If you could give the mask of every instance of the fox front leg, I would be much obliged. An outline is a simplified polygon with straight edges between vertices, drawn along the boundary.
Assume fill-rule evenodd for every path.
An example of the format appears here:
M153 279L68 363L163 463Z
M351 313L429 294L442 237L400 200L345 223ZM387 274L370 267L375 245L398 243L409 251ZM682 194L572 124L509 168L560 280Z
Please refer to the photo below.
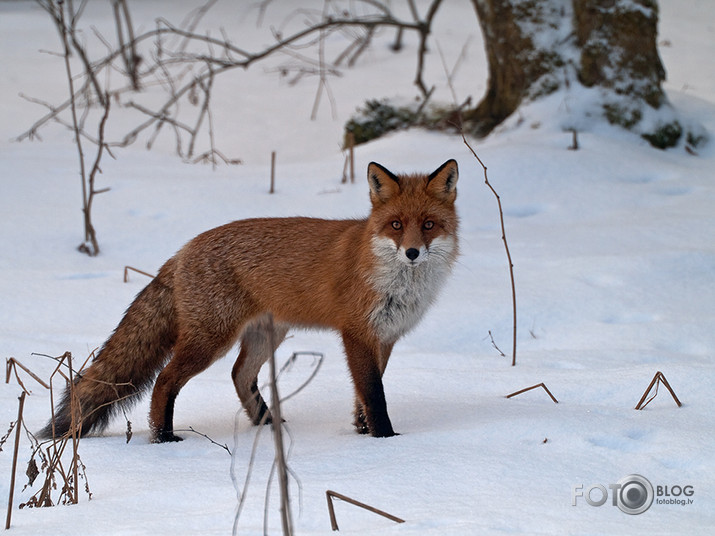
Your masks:
M386 403L382 381L382 373L380 361L380 349L379 344L370 344L351 334L343 333L343 339L349 367L356 391L356 413L354 423L359 433L369 433L375 437L390 437L395 435L387 412Z
M355 402L354 415L354 419L353 423L356 429L359 434L368 434L370 431L366 419L364 407L358 398L356 397ZM394 342L392 343L385 343L381 344L379 358L380 376L383 376L393 348Z

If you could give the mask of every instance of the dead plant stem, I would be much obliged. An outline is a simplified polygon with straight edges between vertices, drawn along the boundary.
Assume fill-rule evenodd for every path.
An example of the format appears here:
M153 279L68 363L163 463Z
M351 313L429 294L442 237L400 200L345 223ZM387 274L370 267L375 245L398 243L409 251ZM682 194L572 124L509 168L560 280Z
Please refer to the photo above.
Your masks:
M288 473L286 465L282 432L283 421L281 414L280 399L278 391L276 376L275 352L271 352L270 359L269 357L271 381L271 393L272 399L271 410L273 433L275 448L275 458L276 468L278 472L281 501L281 508L280 506L282 528L284 536L290 536L293 532L288 489ZM273 334L272 318L269 333ZM273 339L270 347L275 348Z
M12 464L10 486L5 529L8 530L11 524L12 510L14 495L15 482L17 463L22 424L23 411L26 394L25 390L23 390L19 398L18 418L16 424L16 434Z
M487 186L493 194L497 202L499 213L502 237L508 262L510 276L512 295L512 308L513 334L512 347L512 366L516 365L517 339L517 317L516 294L514 272L514 268L506 236L504 216L501 200L499 195L489 181L486 166L474 150L467 140L463 132L461 134L464 143L483 169L484 181Z

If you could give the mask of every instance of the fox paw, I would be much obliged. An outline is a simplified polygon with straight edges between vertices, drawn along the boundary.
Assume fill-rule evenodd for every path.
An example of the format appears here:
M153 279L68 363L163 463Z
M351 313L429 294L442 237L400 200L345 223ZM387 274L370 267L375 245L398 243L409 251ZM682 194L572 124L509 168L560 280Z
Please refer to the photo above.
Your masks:
M183 441L183 438L174 434L173 431L158 431L150 442L155 443L159 443L178 442Z
M365 435L370 433L369 427L368 427L365 414L361 411L355 413L355 417L353 423L357 432L357 433Z

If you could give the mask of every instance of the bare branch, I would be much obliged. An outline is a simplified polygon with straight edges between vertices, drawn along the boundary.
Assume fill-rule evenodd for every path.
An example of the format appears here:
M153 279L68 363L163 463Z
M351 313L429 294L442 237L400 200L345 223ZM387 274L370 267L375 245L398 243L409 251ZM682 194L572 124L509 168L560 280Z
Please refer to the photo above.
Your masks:
M422 93L425 100L429 97L431 90L427 89L423 79L424 61L427 50L427 42L431 29L431 25L442 0L434 0L428 9L428 13L424 21L417 23L417 30L420 36L420 40L418 56L418 62L415 83ZM411 8L413 8L413 16L416 16L416 9L411 3Z
M332 31L345 31L351 28L363 28L365 33L354 36L353 43L345 50L350 50L349 66L353 64L368 45L376 27L391 27L420 32L424 44L429 33L429 25L439 3L435 1L425 22L407 22L395 18L387 8L379 2L363 0L364 4L376 8L378 13L359 16L351 16L340 13L336 16L325 9L322 18L287 36L274 31L275 43L257 52L251 52L235 45L222 32L222 38L199 34L194 31L198 22L215 1L209 1L192 16L186 28L175 26L165 19L158 19L156 28L134 36L126 4L123 0L113 0L120 43L117 49L109 52L97 61L91 62L73 34L74 26L66 27L67 47L71 45L82 61L85 70L83 84L62 104L50 108L50 112L38 120L25 132L18 136L18 140L35 137L38 129L72 106L72 100L79 102L81 96L85 106L89 106L91 100L86 92L90 86L101 105L107 92L100 89L98 74L105 69L115 69L115 61L119 59L125 66L120 71L129 76L132 83L126 88L111 91L114 96L151 84L149 77L164 73L160 80L170 86L169 98L156 110L139 109L149 117L117 142L111 142L110 146L124 146L132 143L140 132L155 125L158 131L168 118L173 117L172 127L181 126L171 110L190 92L195 84L205 84L211 78L230 70L249 66L277 53L286 53L300 46L311 46L318 43L321 49L324 40ZM321 56L316 62L320 80L316 103L324 90L333 99L326 81L326 74L337 75L338 71ZM204 64L204 69L195 74L192 80L180 86L175 83L183 76L170 73L167 69L174 65L189 67L193 64ZM149 54L153 61L139 69L139 47L154 40L155 54ZM189 43L217 47L221 55L187 52ZM47 0L38 0L59 25L62 15L55 4ZM164 36L177 38L181 41L176 49L167 48ZM72 13L73 24L76 25L81 10ZM335 67L345 58L344 53L334 62ZM127 39L122 38L126 27ZM137 108L136 102L129 105Z

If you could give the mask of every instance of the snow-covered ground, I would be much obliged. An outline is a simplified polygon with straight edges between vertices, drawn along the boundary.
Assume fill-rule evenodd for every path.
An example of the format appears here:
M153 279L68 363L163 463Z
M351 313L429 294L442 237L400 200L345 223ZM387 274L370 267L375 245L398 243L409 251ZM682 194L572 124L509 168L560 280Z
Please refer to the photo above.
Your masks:
M365 215L369 206L363 170L372 159L395 171L431 171L450 157L459 160L462 257L441 298L422 323L397 345L385 377L388 410L399 436L380 440L355 434L351 426L352 388L338 338L331 333L297 332L278 350L279 363L296 351L322 351L325 363L309 386L283 405L291 438L292 508L297 535L330 532L325 493L329 488L406 519L399 525L342 503L335 504L341 532L356 534L710 534L715 524L715 430L711 413L715 378L715 156L712 143L691 156L681 147L661 153L629 133L597 126L579 135L580 151L568 151L572 136L557 127L570 106L565 95L522 111L520 126L507 126L484 141L472 141L502 199L516 277L519 321L517 367L498 354L490 338L507 354L511 351L511 294L495 199L485 186L481 168L457 136L416 131L395 134L356 149L358 179L354 185L340 184L344 159L339 148L343 123L367 97L414 96L414 37L399 56L386 49L392 34L383 34L355 67L331 81L336 119L325 97L315 121L309 120L317 78L290 87L273 69L284 57L217 81L216 136L223 151L245 164L220 168L183 164L173 155L170 137L149 153L139 143L104 160L98 187L112 188L95 201L95 223L103 253L91 259L74 250L82 238L80 181L70 133L54 125L42 132L43 142L13 142L44 110L18 93L58 103L67 92L60 58L39 52L58 49L57 33L36 3L0 1L0 357L14 357L46 379L55 364L39 354L85 357L105 340L147 278L136 273L121 281L126 264L154 273L191 236L227 221L253 216L306 215L341 218ZM232 530L238 502L231 471L242 488L256 431L242 414L230 379L231 355L189 383L176 402L176 429L194 428L230 448L233 454L188 431L182 444L149 444L146 399L129 414L135 437L126 445L121 418L102 437L84 438L79 446L93 496L76 506L17 510L35 490L21 491L30 444L23 435L12 532L21 535L227 534ZM661 0L660 40L669 97L679 110L715 133L715 5L710 1ZM451 67L467 42L467 57L454 78L458 98L480 97L487 79L482 43L470 1L447 2L438 16L435 37ZM641 474L657 488L693 490L690 504L661 504L662 494L642 515L627 515L608 501L599 508L574 495L574 487L608 486L631 474ZM268 21L281 22L291 2L272 2L262 29L255 26L257 11L223 2L206 18L206 26L225 26L239 43L255 49L270 41ZM270 432L263 429L237 533L262 534L265 490L273 455ZM135 26L148 28L159 13L178 23L195 2L131 2ZM22 379L34 392L25 405L26 426L36 431L49 416L49 394L26 375ZM633 409L656 372L663 372L683 404L679 409L663 387L643 412ZM20 389L14 380L0 386L0 424L15 420ZM303 356L281 377L280 390L288 393L312 372L313 359ZM431 52L426 77L438 86L435 99L451 100L437 50ZM112 32L108 2L92 2L82 22ZM0 452L0 504L8 501L12 437ZM543 381L560 402L555 405L541 389L507 400L504 395ZM268 195L270 151L277 151L277 194ZM275 489L268 510L270 534L281 531Z

